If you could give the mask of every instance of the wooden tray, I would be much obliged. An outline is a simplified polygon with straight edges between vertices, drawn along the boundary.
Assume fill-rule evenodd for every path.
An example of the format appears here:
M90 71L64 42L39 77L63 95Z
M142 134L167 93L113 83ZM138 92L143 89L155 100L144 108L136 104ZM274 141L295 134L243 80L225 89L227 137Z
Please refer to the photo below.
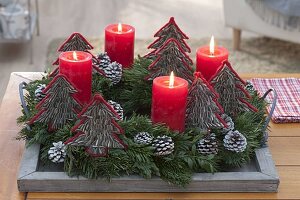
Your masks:
M253 160L247 165L240 168L228 169L225 171L212 174L210 173L198 173L194 175L191 183L185 188L177 187L162 180L158 177L150 179L145 179L138 176L126 176L119 178L113 178L110 183L105 179L92 180L82 177L70 177L63 171L61 166L55 165L46 167L39 165L39 155L40 145L33 145L25 149L22 160L17 182L19 191L24 192L277 192L279 180L271 155L267 147L258 149Z

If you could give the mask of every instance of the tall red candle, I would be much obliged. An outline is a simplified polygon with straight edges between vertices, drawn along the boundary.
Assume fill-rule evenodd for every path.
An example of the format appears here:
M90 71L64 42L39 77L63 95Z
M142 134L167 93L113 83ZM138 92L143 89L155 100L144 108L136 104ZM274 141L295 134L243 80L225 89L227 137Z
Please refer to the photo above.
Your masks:
M125 24L110 24L112 25L108 25L105 29L105 50L112 61L115 61L121 64L125 68L129 68L133 64L134 58L134 44L135 32L135 28L129 25Z
M92 83L92 55L86 52L78 51L68 51L66 52L62 52L59 57L59 71L60 73L65 75L68 79L78 91L79 92L74 95L82 104L86 104L90 101L92 92L91 93Z
M170 84L171 80L170 81L170 76L162 76L154 79L153 82L152 95L152 99L151 118L153 123L164 123L172 130L176 130L180 132L183 132L185 128L185 118L186 108L188 89L188 82L183 79L178 77L174 77L174 82Z
M224 60L228 60L228 56L229 54L227 49L223 47L218 46L214 46L214 43L213 36L210 43L210 46L205 46L198 48L196 55L196 71L201 72L201 73L206 80L209 81L210 79L216 72L221 65Z

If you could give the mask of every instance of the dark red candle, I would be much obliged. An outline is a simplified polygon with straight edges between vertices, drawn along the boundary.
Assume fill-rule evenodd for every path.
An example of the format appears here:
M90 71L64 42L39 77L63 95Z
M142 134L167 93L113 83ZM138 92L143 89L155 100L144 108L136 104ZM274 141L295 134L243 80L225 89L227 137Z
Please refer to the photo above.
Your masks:
M86 104L90 101L91 97L92 79L92 55L86 52L78 51L69 51L65 52L62 52L59 57L59 71L60 73L65 75L68 79L78 91L78 93L74 95L82 104Z
M129 25L125 24L110 24L112 25L108 25L105 29L105 50L112 61L115 61L121 64L122 64L123 68L130 68L133 63L134 59L134 46L135 32L135 28Z
M152 95L152 99L151 118L153 123L165 123L170 129L176 131L183 132L185 128L185 118L186 108L188 89L188 82L181 78L173 76L174 80L172 85L172 78L170 81L170 76L162 76L154 79L153 82Z
M201 73L206 80L209 81L210 79L216 72L221 65L224 60L228 60L228 51L226 48L218 46L216 47L214 44L213 36L210 43L210 46L205 46L198 48L196 55L196 71L201 72Z

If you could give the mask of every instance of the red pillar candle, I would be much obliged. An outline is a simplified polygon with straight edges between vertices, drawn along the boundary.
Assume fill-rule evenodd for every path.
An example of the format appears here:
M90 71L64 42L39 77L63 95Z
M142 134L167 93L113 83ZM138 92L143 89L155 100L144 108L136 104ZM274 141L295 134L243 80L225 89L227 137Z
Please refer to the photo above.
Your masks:
M135 28L129 25L125 24L110 24L112 25L108 25L105 29L105 50L112 61L115 61L121 64L122 64L123 68L129 68L133 64L134 58L134 44L135 32Z
M210 46L205 46L198 48L196 55L196 71L201 72L201 73L206 80L209 81L210 79L216 72L221 65L224 60L228 60L228 54L229 54L227 49L219 46L215 47L214 42L214 40L213 35L210 42Z
M77 90L79 92L74 95L82 104L86 104L90 101L92 92L91 93L92 83L92 55L86 52L78 51L69 51L65 52L62 52L59 57L59 73L64 74Z
M153 80L152 96L152 100L151 117L153 123L164 123L172 130L176 130L183 133L185 126L185 118L186 108L188 89L188 82L181 78L172 76L173 74L170 76L164 76L158 77Z

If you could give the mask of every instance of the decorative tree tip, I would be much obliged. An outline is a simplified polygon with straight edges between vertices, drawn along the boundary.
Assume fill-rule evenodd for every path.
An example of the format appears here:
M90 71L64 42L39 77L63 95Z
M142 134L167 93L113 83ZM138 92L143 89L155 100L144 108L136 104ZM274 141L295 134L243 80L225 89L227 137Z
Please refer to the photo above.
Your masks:
M173 17L171 17L168 22L155 33L154 37L160 37L161 32L168 28L168 27L173 26L180 34L183 38L184 39L189 39L189 37L183 32L182 31L179 27L175 21L175 18Z
M95 56L91 53L88 51L93 49L93 46L88 42L86 38L81 35L80 33L76 32L75 32L69 36L60 46L57 51L59 52L74 51L84 51L90 53L92 56L94 61ZM59 65L59 58L58 58L51 64L54 65Z
M169 22L171 23L175 23L175 21L174 17L170 17Z
M94 100L97 101L103 101L101 102L105 101L103 97L101 96L103 95L101 95L97 93L97 94L94 95Z
M207 86L210 90L215 95L215 99L218 99L219 98L219 94L215 91L211 84L205 79L201 72L194 72L194 81L200 81ZM223 113L223 109L220 105L220 109ZM195 84L197 83L192 83Z
M75 32L69 36L58 49L57 51L61 52L62 51L80 50L85 51L93 49L93 46L88 42L86 38L79 33L77 32ZM72 45L71 49L70 47L65 47L70 45L72 44ZM71 43L76 43L74 44Z
M221 65L216 72L210 79L209 82L213 82L213 81L215 78L216 77L222 72L220 71L227 70L232 72L230 73L233 73L236 78L244 85L246 84L244 80L241 78L240 77L236 71L234 70L232 66L228 60L224 60Z
M199 78L203 77L202 76L201 72L194 72L194 75L195 79Z
M167 23L157 31L154 35L154 37L159 37L147 47L149 48L147 49L154 49L154 50L145 55L144 58L147 58L152 60L156 60L157 58L157 50L161 49L168 40L172 38L176 40L183 51L189 53L192 51L185 41L185 40L190 38L184 33L182 31L176 23L174 17L171 17ZM189 64L192 65L192 62L190 58Z

